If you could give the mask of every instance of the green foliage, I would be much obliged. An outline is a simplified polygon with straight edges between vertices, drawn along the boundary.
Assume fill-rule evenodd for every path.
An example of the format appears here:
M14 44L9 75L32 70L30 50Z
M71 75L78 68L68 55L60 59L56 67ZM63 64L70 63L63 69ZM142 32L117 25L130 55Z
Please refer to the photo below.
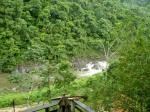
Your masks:
M5 107L13 105L11 103L14 98L15 100L16 105L23 104L27 104L29 101L31 105L33 101L34 102L43 102L43 101L45 102L50 101L50 97L51 98L49 91L48 93L49 89L50 88L44 87L46 88L43 88L37 91L26 92L22 93L13 93L5 94L1 94L0 99L0 107ZM57 96L62 95L63 92L67 92L64 90L68 90L72 91L69 93L72 94L76 92L75 89L72 89L74 88L76 88L77 89L82 87L83 84L84 86L86 81L84 80L79 80L81 81L77 81L73 82L76 87L74 87L72 88L71 85L64 87L66 88L62 87L57 87L53 86L49 87L51 88L50 90L52 97L56 97ZM80 82L80 86L79 84Z
M0 69L4 72L10 72L14 70L17 65L24 63L28 61L36 62L46 60L51 62L53 60L55 64L64 57L69 59L66 61L70 61L70 58L81 56L87 56L88 51L96 51L98 55L101 48L101 42L100 44L101 38L105 43L111 41L112 33L111 34L112 29L116 27L115 23L116 24L121 20L117 19L118 11L122 11L122 7L119 7L120 2L111 2L107 0L105 1L98 1L96 0L92 2L88 1L70 1L66 0L62 1L57 1L35 0L2 0L0 8L1 16L0 23L2 27L0 29L1 32L0 37L0 45L1 49L0 54ZM114 34L118 31L113 30ZM113 3L117 3L116 5ZM107 44L104 45L107 46Z
M117 88L120 90L115 91L116 93L119 92L118 97L121 94L125 95L126 98L128 98L128 102L124 101L123 100L124 105L126 102L126 107L121 107L131 111L135 111L134 110L139 112L144 111L144 112L149 110L146 109L149 109L149 99L150 97L148 93L149 93L149 76L149 68L150 58L149 60L150 52L149 40L143 38L139 38L137 39L128 41L123 47L121 52L120 50L120 55L121 55L117 63L117 66L113 67L112 72L110 75L110 76L114 81L114 83L118 83L121 87Z
M9 76L8 79L11 83L16 83L16 84L20 82L21 80L22 79L20 74L14 74L16 75Z

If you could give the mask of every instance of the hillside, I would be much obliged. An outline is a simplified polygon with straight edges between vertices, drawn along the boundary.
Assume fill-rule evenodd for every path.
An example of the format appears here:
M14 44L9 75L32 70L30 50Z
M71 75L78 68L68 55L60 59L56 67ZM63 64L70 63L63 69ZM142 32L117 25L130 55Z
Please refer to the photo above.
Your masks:
M46 1L48 0L22 0L24 1L16 0L1 0L1 24L1 38L0 45L1 49L0 53L0 67L1 71L6 72L11 72L21 65L27 65L31 63L45 63L45 61L55 65L59 63L63 60L71 62L71 59L77 57L91 57L99 55L103 55L105 50L105 58L107 58L109 54L107 52L109 42L110 44L120 41L117 38L120 32L119 31L121 27L125 27L124 22L133 15L129 10L127 15L126 12L119 2L115 1L102 0L102 1L97 0L91 1L74 1L66 0L62 1L54 0ZM114 47L110 52L111 52L115 49L115 45L111 45ZM117 41L113 42L116 38ZM127 28L123 30L128 30Z

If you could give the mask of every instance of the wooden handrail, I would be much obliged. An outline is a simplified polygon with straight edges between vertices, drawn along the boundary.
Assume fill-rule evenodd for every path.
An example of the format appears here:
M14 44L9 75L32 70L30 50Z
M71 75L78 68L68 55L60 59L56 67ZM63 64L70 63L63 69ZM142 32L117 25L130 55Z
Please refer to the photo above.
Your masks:
M59 100L52 100L50 104L46 103L47 104L37 106L26 110L23 112L35 112L41 110L46 109L50 107L52 107L58 105Z
M93 109L88 106L84 104L79 101L72 101L75 103L75 107L80 108L78 109L83 110L87 112L95 112Z

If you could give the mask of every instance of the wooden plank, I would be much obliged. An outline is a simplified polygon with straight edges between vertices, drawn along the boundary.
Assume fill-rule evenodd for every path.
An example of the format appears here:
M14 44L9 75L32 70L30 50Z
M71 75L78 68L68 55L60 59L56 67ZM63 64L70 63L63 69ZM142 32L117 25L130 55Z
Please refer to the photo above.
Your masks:
M84 104L79 101L74 101L75 105L77 108L81 108L83 110L87 112L96 112L88 106Z
M25 110L24 112L34 112L44 109L54 106L58 105L59 100L53 100L49 105L48 103L43 105L39 105L35 107Z

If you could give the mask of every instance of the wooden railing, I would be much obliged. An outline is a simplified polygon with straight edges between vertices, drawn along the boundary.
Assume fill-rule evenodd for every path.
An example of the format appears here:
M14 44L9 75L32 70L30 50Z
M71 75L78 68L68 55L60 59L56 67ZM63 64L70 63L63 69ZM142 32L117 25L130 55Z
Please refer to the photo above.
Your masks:
M42 104L44 105L39 105L35 107L30 108L24 111L25 112L36 112L41 110L45 110L45 112L63 112L63 110L60 110L61 105L60 102L63 97L59 97L59 98L52 99L51 102L52 103ZM78 100L81 98L85 98L81 96L76 96L74 97L65 97L69 102L70 108L71 106L70 112L76 112L77 109L79 112L95 112L93 109L83 103Z
M38 111L46 109L45 110L45 112L49 112L51 108L51 112L53 107L58 105L59 100L54 100L52 101L50 102L52 103L48 103L40 105L39 105L35 107L30 108L24 111L25 112L34 112Z
M93 109L88 106L84 104L79 101L73 101L75 105L75 106L77 109L78 110L82 112L95 112Z

